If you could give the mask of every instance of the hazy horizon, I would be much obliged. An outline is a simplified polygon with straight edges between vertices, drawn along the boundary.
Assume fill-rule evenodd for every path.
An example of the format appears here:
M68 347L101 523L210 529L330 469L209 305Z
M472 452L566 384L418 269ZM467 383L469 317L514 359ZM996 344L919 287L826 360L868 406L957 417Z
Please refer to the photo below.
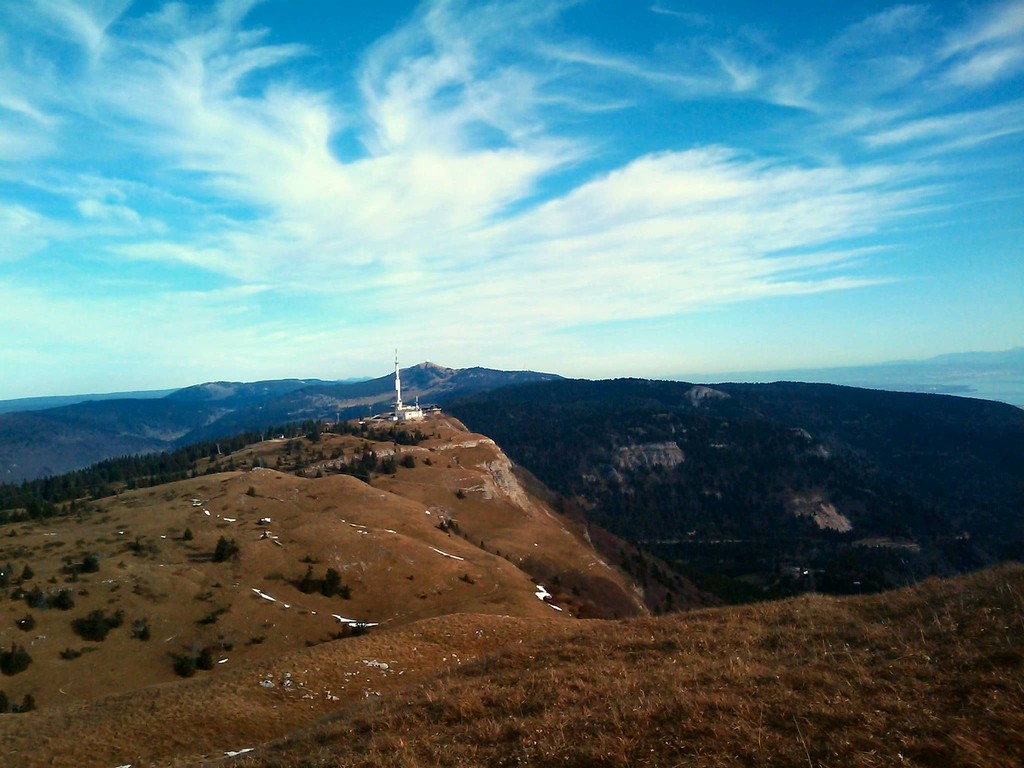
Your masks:
M733 382L759 383L786 380L836 384L877 389L954 395L1001 401L1024 408L1024 366L1017 358L1024 357L1024 346L1007 350L954 352L919 360L899 360L860 365L818 368L688 372L659 377L647 377L706 384ZM112 390L104 392L77 392L35 395L22 398L0 399L0 403L54 399L143 395L158 396L189 387L212 382L208 380L149 390ZM379 378L390 374L390 369L384 372L337 379L309 376L284 376L280 379L317 380L341 383L349 383ZM402 366L409 367L429 362L445 366L445 361L420 360ZM245 383L257 381L230 378L218 380ZM559 370L549 370L540 372L563 375ZM0 408L0 413L12 410Z
M454 367L530 368L577 377L670 377L681 371L753 371L830 368L1024 346L1024 208L1024 0L929 6L861 1L835 5L606 0L401 1L387 4L317 4L223 0L217 3L84 0L0 5L0 399L169 388L167 383L311 377L342 380L384 370L396 344L407 363L429 358Z

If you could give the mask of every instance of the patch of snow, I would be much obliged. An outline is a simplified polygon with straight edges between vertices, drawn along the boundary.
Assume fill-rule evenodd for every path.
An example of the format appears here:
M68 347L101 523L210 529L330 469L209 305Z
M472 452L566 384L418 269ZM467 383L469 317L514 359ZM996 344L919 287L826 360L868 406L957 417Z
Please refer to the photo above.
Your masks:
M238 520L235 518L231 518L225 517L221 519L225 520L227 522L235 522Z
M209 510L203 509L204 514L207 516L211 516L211 514Z
M254 751L255 748L244 748L239 750L233 751L227 751L223 754L228 757L235 757L249 752Z
M228 660L229 659L225 658L220 660L216 663L220 664L223 664L227 662Z
M362 622L358 620L346 618L336 614L332 614L331 616L343 624L354 625L359 625L365 627L371 627L378 626L378 623Z
M536 587L535 596L540 600L547 603L551 607L561 613L563 609L557 606L552 603L548 602L552 597L552 596L543 585L538 584Z
M465 558L447 553L440 550L431 546L430 549L443 556L449 558L460 561L464 561Z
M269 595L263 592L256 588L252 588L252 591L262 598L271 602L277 602L277 600Z

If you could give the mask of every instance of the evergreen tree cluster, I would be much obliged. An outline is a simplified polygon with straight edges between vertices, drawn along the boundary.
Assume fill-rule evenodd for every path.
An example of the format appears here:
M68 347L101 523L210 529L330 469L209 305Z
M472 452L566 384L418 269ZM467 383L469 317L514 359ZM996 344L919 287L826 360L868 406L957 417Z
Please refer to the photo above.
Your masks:
M28 693L25 694L20 705L11 702L6 692L0 690L0 714L9 713L21 713L33 711L36 707L36 703L34 697Z
M210 646L205 646L196 653L176 654L172 655L172 663L175 673L186 678L194 676L197 670L210 671L217 665L217 653L222 650L230 650L233 645L224 643Z
M101 609L97 609L90 612L87 616L74 619L71 624L73 631L85 640L94 641L103 641L107 636L110 630L122 626L124 615L123 610L119 610L109 616Z
M221 536L216 545L213 557L213 562L224 562L230 559L237 559L240 551L237 542L233 539L229 540Z
M309 565L305 574L299 581L294 582L296 587L305 594L311 594L318 593L328 597L338 595L345 599L351 599L351 588L342 582L340 573L335 568L327 568L324 578L315 578L312 565Z
M55 476L19 483L0 484L0 524L48 518L61 514L73 514L87 507L87 502L113 495L118 487L132 489L156 486L194 476L196 463L205 457L213 460L223 453L231 453L260 440L268 434L281 434L291 438L312 431L316 422L306 421L299 424L270 427L266 430L242 432L230 437L195 443L172 451L107 459L86 468ZM208 470L219 471L219 467Z

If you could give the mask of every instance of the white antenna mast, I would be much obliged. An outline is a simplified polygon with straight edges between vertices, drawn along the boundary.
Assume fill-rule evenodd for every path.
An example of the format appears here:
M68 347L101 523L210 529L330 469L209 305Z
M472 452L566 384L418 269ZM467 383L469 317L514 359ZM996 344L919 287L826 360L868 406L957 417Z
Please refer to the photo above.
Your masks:
M401 388L398 355L398 351L396 347L395 352L395 378L396 400L396 415L402 409Z

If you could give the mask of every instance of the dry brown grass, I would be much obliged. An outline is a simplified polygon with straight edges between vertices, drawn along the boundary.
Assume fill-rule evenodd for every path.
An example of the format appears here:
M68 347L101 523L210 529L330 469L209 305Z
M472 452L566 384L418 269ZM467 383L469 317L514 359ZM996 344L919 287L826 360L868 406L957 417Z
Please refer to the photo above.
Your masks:
M394 627L434 616L468 612L546 617L558 615L535 598L531 575L521 567L525 555L578 574L620 606L630 593L625 576L597 562L593 549L530 498L524 510L493 488L486 465L502 458L497 447L441 419L424 424L434 437L417 446L397 446L433 460L388 476L375 476L372 486L348 476L300 477L271 469L227 472L120 494L97 503L90 514L0 527L0 566L11 561L18 573L29 563L35 573L24 589L74 590L76 607L70 611L30 609L23 600L10 599L13 586L0 590L0 648L15 642L26 645L35 661L25 673L0 680L0 687L16 702L29 693L43 709L176 680L171 655L189 654L211 645L229 645L227 666L246 665L332 638L341 628L331 613ZM351 456L366 443L361 437L325 434L320 442L271 440L219 459L241 466L258 458L270 467L299 453ZM126 624L102 642L85 642L71 631L71 621L97 609L111 613L123 609ZM313 563L317 577L333 567L351 589L351 600L303 594L293 586ZM89 552L100 555L100 571L69 580L64 559L82 560ZM455 515L456 509L475 535L468 539L437 530L439 514ZM210 557L222 535L240 546L240 559L216 564ZM492 530L504 549L501 555L479 547L476 532ZM132 623L145 619L152 633L150 642L130 638ZM16 626L28 612L37 625L30 634ZM458 501L455 488L489 488ZM369 444L379 455L396 449L391 442ZM90 649L74 660L61 659L61 651ZM260 599L253 588L279 599L277 604ZM272 525L260 526L259 518L271 517ZM437 550L456 555L460 560L443 557ZM187 527L194 538L181 540Z
M434 618L391 631L319 646L214 676L6 719L17 726L0 737L5 766L236 766L240 768L326 768L330 766L736 766L1017 766L1024 760L1024 686L1024 567L1016 564L946 582L930 581L906 591L863 598L838 599L813 596L775 604L709 610L678 616L612 622L468 615ZM224 750L257 747L244 757L225 759ZM270 678L280 684L264 690L258 681ZM387 671L368 665L367 661L386 661Z
M532 636L421 684L393 692L389 698L343 708L313 727L237 761L239 768L317 768L331 766L738 766L1014 766L1024 764L1024 567L1010 566L949 582L930 581L905 592L848 600L808 597L777 604L706 611L685 616L611 623L585 622L568 634Z
M63 556L101 552L102 570L76 583L87 590L71 612L37 611L30 670L0 682L14 699L31 692L42 706L38 712L0 716L0 763L4 768L228 765L240 768L326 768L330 766L624 766L664 765L919 766L1024 764L1024 566L1010 566L947 582L930 581L908 591L848 600L808 597L787 602L621 621L575 621L536 600L525 566L579 574L621 607L627 582L536 500L519 506L493 482L497 450L450 424L435 424L436 437L415 449L434 458L367 486L349 477L305 479L270 470L214 475L108 499L90 516L14 526L17 536L0 538L0 560L31 563L40 586L61 586ZM70 632L70 619L96 608L126 610L126 625L74 661L59 659L59 650L84 644ZM222 637L234 642L228 663L185 682L173 676L169 654ZM333 566L353 588L352 601L303 594L287 581L301 576L311 558L318 574ZM370 635L304 648L338 629L331 612L384 623ZM25 614L25 603L0 602L0 643L26 637L12 622ZM221 534L239 540L240 561L211 564L207 558ZM140 615L148 618L154 635L148 643L129 638L128 627ZM469 539L436 529L438 511L458 518ZM270 515L281 546L260 537L262 515ZM355 450L358 439L327 437L325 448ZM252 594L255 586L293 604L290 610ZM160 551L134 553L127 545L136 535ZM227 759L224 751L256 746L247 756ZM258 447L268 464L281 445ZM190 543L178 538L187 524L196 535ZM190 503L200 497L211 516Z

